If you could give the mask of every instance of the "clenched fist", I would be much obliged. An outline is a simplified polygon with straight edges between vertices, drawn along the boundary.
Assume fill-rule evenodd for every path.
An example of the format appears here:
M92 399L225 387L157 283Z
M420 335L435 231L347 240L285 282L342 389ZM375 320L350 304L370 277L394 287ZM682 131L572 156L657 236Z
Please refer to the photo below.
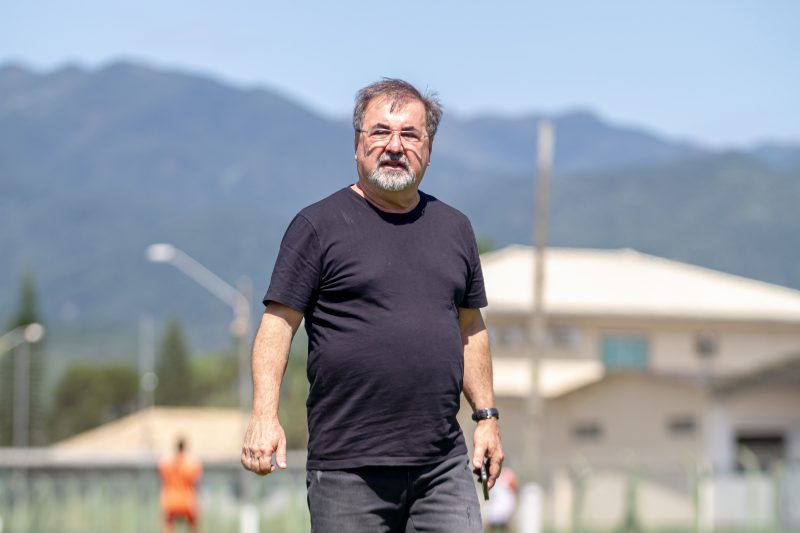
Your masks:
M286 439L284 431L277 417L258 415L253 414L250 419L244 439L241 460L243 467L260 475L266 475L273 472L278 468L286 469ZM276 465L271 460L274 453Z

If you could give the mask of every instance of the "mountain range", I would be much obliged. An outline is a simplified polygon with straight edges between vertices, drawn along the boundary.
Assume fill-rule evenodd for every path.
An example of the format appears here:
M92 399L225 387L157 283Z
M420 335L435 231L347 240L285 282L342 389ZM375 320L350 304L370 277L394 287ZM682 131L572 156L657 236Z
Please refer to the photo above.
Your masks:
M355 181L352 126L347 118L329 119L268 88L240 88L208 77L155 69L136 63L114 63L94 70L70 66L42 74L19 64L0 67L0 247L0 319L13 313L19 279L24 271L33 271L46 317L61 345L110 356L126 354L135 344L138 317L149 313L162 320L171 315L181 316L195 345L208 348L227 344L230 310L173 268L146 262L143 249L153 242L171 242L233 284L241 275L252 279L254 309L258 310L282 233L292 215L303 206ZM680 139L669 139L644 128L616 124L584 109L551 115L461 117L445 112L422 188L470 215L477 236L498 246L531 240L537 124L545 116L553 122L556 134L550 241L555 246L626 247L800 289L800 145L765 144L737 150L718 150Z

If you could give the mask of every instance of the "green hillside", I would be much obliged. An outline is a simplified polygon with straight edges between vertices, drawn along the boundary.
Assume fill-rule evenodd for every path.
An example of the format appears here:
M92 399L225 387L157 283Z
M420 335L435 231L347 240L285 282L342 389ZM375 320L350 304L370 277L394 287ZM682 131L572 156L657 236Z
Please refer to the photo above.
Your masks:
M746 154L732 152L706 155L697 159L587 174L556 175L553 181L550 244L561 246L611 248L628 248L800 289L800 286L800 210L800 170L776 170ZM533 181L530 177L508 177L480 190L464 194L458 198L465 212L470 215L479 233L493 236L496 245L531 241Z
M294 211L355 180L349 120L328 120L267 89L242 89L214 80L119 62L93 72L72 67L40 74L19 66L0 67L0 250L0 318L11 315L19 278L26 269L34 273L45 314L56 338L51 349L108 358L134 351L138 317L148 312L161 321L172 314L182 317L195 348L226 347L230 310L172 267L147 263L143 249L153 242L172 242L233 284L243 274L254 280L253 308L258 311L281 235ZM740 153L719 153L632 127L613 125L586 111L553 116L557 134L557 174L553 186L552 242L556 245L636 248L643 251L800 288L800 218L800 170L797 146L762 146ZM538 117L460 117L446 114L433 151L433 163L422 188L470 214L477 234L498 244L529 241L532 211L531 184L535 163L535 134Z

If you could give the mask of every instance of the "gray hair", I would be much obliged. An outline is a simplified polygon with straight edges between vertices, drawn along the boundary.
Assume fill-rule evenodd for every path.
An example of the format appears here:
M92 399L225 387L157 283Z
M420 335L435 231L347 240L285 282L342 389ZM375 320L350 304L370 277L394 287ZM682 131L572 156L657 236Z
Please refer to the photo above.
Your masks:
M380 81L375 82L359 90L356 96L353 117L353 126L356 131L363 129L363 120L366 108L371 100L377 97L384 97L392 102L391 111L403 106L411 100L419 100L425 107L426 122L425 129L431 143L432 143L442 115L442 107L436 92L427 91L424 95L411 84L401 79L384 78Z

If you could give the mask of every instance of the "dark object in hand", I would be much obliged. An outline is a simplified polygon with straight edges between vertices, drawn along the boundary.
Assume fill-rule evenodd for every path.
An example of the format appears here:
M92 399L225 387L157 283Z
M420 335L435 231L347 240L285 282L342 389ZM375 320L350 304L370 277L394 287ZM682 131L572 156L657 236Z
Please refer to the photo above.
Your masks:
M484 500L488 501L489 497L488 478L489 480L488 471L489 459L485 457L484 458L481 466L479 475L482 485Z

